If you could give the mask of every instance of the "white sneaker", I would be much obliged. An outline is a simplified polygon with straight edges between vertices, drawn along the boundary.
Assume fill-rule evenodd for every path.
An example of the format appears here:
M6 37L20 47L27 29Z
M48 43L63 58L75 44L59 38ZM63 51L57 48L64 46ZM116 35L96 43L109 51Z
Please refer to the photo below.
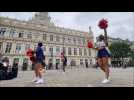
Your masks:
M110 81L107 79L105 79L101 82L104 83L108 83Z
M36 78L32 80L32 82L36 82L40 79Z
M39 79L36 83L37 84L43 84L44 82L44 80L43 79Z

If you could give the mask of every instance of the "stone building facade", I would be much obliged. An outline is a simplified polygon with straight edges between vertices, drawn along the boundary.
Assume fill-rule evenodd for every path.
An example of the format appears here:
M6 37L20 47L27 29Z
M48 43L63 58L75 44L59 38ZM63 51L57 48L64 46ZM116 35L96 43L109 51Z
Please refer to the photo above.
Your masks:
M55 26L51 21L51 19L48 12L40 12L35 14L35 15L31 20L27 21L22 21L15 19L0 17L0 50L2 55L10 58L11 65L14 61L19 60L20 69L24 62L26 62L29 64L31 64L26 55L26 52L29 48L36 49L38 42L42 42L45 55L46 55L46 64L48 64L52 62L54 67L56 63L57 63L61 64L60 55L60 53L64 50L68 60L68 63L67 61L68 66L81 66L85 65L85 62L88 62L88 64L92 64L95 63L95 55L94 50L90 49L87 48L87 40L90 39L93 43L93 33L89 27L90 32L86 32L75 30L69 29Z

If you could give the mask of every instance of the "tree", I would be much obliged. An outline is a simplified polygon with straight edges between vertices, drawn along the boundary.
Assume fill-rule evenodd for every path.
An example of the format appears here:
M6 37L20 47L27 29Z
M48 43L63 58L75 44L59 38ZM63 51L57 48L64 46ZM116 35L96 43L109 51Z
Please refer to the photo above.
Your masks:
M134 50L131 50L130 54L129 52L129 55L132 59L134 62Z
M111 44L109 48L111 52L112 58L123 58L121 59L129 57L130 51L131 53L130 45L124 42L115 42Z

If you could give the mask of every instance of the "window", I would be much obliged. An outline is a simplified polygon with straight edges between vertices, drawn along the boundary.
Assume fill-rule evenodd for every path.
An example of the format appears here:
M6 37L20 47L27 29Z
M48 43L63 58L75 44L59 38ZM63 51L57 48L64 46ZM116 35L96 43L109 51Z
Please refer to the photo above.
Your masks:
M79 48L79 55L82 56L82 50L83 49Z
M0 52L2 49L2 42L0 42Z
M56 36L56 41L59 42L60 41L60 37L58 36Z
M91 56L91 49L88 49L89 56Z
M34 52L36 50L37 46L38 45L34 45Z
M53 55L53 48L51 46L49 49L49 53L50 53L52 57Z
M28 50L30 48L30 44L26 44L25 49L26 50Z
M43 49L43 51L46 51L46 46L44 44Z
M66 54L66 47L63 47L63 52L65 56Z
M15 29L11 29L9 35L9 37L14 37L16 32L16 30Z
M21 45L22 44L18 43L16 45L16 53L21 53Z
M28 39L32 39L32 34L30 33L28 33L27 36Z
M8 42L6 46L5 54L6 53L10 53L12 47L12 43L10 43Z
M81 44L81 39L79 37L78 42L78 44Z
M77 55L77 48L74 48L74 55Z
M68 43L71 43L71 39L72 38L68 37Z
M84 54L86 57L87 54L87 50L85 48L84 50Z
M60 52L60 48L58 47L56 47L56 53L59 53Z
M47 34L43 34L43 40L46 41L47 39Z
M6 28L1 28L0 31L0 36L4 36L5 31L6 33Z
M73 40L74 44L76 44L76 39L74 37Z
M71 48L70 46L68 49L68 55L72 55Z
M23 38L24 33L20 32L18 37L21 38Z
M63 44L65 41L65 37L63 35Z
M50 41L53 41L53 35L50 35Z

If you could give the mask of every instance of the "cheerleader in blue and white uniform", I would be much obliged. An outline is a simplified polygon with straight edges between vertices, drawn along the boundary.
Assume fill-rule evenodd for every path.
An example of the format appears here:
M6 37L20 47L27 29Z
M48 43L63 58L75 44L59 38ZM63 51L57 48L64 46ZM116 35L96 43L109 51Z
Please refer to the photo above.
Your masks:
M108 63L108 59L110 56L110 54L106 48L106 45L104 41L104 37L105 36L101 35L100 34L99 39L97 43L97 48L98 52L97 56L98 60L98 63L100 67L104 72L105 74L105 79L101 82L104 83L108 83L109 81L109 70Z

